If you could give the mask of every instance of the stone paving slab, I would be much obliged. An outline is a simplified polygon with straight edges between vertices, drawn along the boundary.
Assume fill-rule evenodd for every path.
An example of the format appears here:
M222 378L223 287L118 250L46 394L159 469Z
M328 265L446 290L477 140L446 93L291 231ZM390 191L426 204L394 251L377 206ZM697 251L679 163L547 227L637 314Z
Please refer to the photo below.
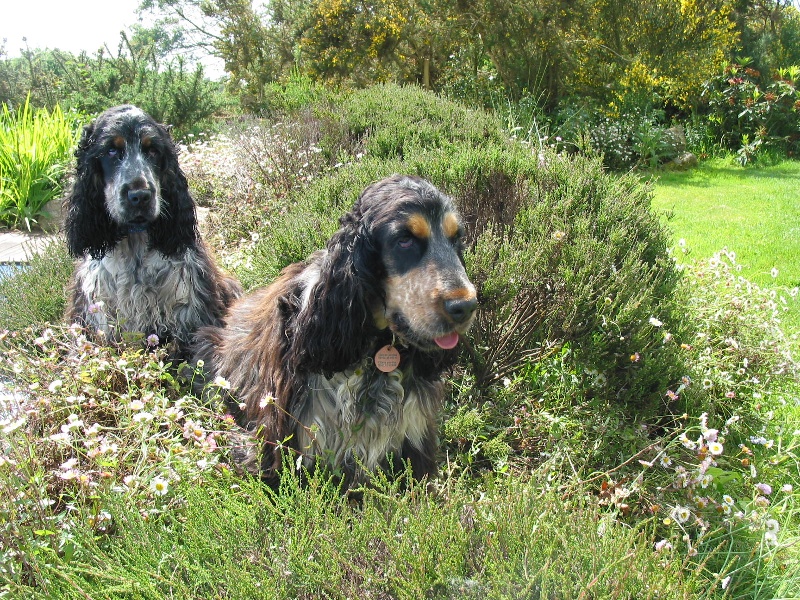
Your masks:
M36 233L29 234L17 231L2 231L0 234L0 263L25 263L29 261L31 256L40 252L50 243L55 241L59 241L59 236L50 234Z
M29 262L31 256L40 252L51 242L64 243L60 235L52 233L35 232L29 233L13 230L0 230L0 264L16 264ZM203 207L197 207L197 218L202 232L210 209ZM56 231L60 225L60 213L47 222L46 231Z

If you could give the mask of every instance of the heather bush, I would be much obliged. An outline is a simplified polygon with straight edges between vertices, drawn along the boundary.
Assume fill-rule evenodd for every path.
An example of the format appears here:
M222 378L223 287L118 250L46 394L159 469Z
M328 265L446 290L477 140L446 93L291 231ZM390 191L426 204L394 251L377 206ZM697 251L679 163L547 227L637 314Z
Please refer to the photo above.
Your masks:
M29 262L0 277L0 329L19 330L32 325L42 325L46 323L58 323L63 317L66 304L66 291L74 266L73 260L67 251L66 244L59 238L47 245L43 251L31 255Z
M521 367L566 343L572 344L575 360L605 372L619 400L642 404L665 384L670 372L632 364L629 357L634 351L661 344L661 334L647 321L651 317L666 318L674 309L670 298L678 276L666 252L668 235L649 211L649 193L634 177L617 178L604 173L599 160L555 155L536 156L523 146L512 147L460 148L451 152L435 151L408 156L403 162L368 159L337 171L310 186L286 211L273 216L266 227L254 232L258 240L249 256L250 268L238 270L248 286L271 280L287 263L300 260L322 245L338 226L338 217L348 210L367 183L395 172L409 172L426 178L454 197L465 216L468 248L466 256L468 269L479 290L481 307L468 354L475 383L481 390L513 374Z

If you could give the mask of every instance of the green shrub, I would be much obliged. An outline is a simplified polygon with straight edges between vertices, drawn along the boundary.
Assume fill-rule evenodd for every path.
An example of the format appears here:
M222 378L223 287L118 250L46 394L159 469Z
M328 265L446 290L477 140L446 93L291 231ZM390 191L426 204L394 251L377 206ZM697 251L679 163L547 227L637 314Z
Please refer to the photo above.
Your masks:
M363 141L365 151L371 156L377 158L401 158L434 148L450 148L499 144L504 143L504 136L497 118L485 112L469 109L459 104L438 97L415 86L403 87L389 84L374 86L354 92L344 94L333 110L334 115L348 125L350 138Z
M28 231L36 224L46 204L61 193L62 180L70 160L70 153L76 141L76 128L74 122L64 114L58 106L49 112L45 109L33 110L28 101L14 111L3 103L0 118L0 223L12 227L24 226Z
M472 336L470 359L478 387L484 389L565 343L571 343L575 360L607 374L608 384L620 400L643 404L678 374L662 369L671 359L667 350L645 365L631 360L632 355L661 347L661 332L649 322L651 317L663 320L673 317L672 292L678 276L667 253L668 234L649 211L650 193L633 175L620 178L605 173L599 160L548 155L543 161L522 146L472 148L462 147L408 155L405 161L366 160L342 169L310 186L286 212L276 215L262 231L251 257L251 268L238 271L248 286L268 283L288 263L303 259L323 244L338 227L338 217L347 211L368 183L398 171L423 176L454 197L465 217L469 248L466 254L468 271L478 287L481 308Z
M115 51L102 50L92 55L85 52L75 55L58 50L24 50L20 58L4 58L0 49L0 100L12 105L22 105L28 96L34 106L53 109L57 106L73 109L88 115L98 114L112 106L129 103L137 105L159 121L173 126L173 135L180 140L214 127L213 117L234 107L233 99L225 94L223 84L207 79L201 65L190 65L183 56L167 59L154 49L152 41L131 39L124 32Z
M768 78L749 66L750 60L745 58L740 64L734 63L726 66L724 72L708 81L704 87L703 97L706 103L707 118L718 144L724 149L736 151L738 162L743 165L753 162L758 155L770 150L794 157L800 150L800 127L798 117L800 110L800 94L797 89L797 83L800 79L800 67L795 66L779 69Z

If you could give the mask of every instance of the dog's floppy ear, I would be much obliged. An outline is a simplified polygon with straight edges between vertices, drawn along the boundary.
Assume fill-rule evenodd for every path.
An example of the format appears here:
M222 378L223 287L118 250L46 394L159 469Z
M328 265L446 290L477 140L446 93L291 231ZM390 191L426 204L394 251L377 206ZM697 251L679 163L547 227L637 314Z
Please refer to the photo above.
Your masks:
M158 218L148 229L151 248L159 251L166 256L174 256L180 254L188 248L196 243L198 235L195 204L190 194L186 177L180 167L176 148L166 127L158 124L159 133L165 142L161 168L160 192L164 205Z
M309 302L292 325L291 344L288 357L290 367L300 372L319 372L327 374L344 370L369 352L378 332L371 309L382 297L379 284L382 264L368 224L363 221L359 201L352 211L341 219L341 227L328 242L327 253L321 267L320 279L311 291Z
M75 181L65 201L65 233L70 254L75 257L81 257L88 252L93 258L100 258L121 239L122 234L107 212L105 205L104 182L102 169L99 158L99 152L96 146L96 121L84 127L81 139L75 152L76 162Z

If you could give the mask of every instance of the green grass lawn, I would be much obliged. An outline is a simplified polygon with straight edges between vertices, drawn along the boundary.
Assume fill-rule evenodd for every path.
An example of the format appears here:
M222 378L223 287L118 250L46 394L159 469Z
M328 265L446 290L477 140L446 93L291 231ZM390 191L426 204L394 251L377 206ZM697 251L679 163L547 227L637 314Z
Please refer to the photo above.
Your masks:
M741 168L727 160L717 159L706 162L693 171L659 173L655 178L653 209L664 214L674 235L677 255L682 262L707 258L724 248L736 253L736 262L742 266L741 275L762 286L790 288L800 286L800 161L784 161L772 166ZM789 301L790 309L782 319L788 333L800 332L800 307L796 301ZM688 251L685 256L677 246L680 239L685 240ZM772 269L777 269L778 276L773 278Z

